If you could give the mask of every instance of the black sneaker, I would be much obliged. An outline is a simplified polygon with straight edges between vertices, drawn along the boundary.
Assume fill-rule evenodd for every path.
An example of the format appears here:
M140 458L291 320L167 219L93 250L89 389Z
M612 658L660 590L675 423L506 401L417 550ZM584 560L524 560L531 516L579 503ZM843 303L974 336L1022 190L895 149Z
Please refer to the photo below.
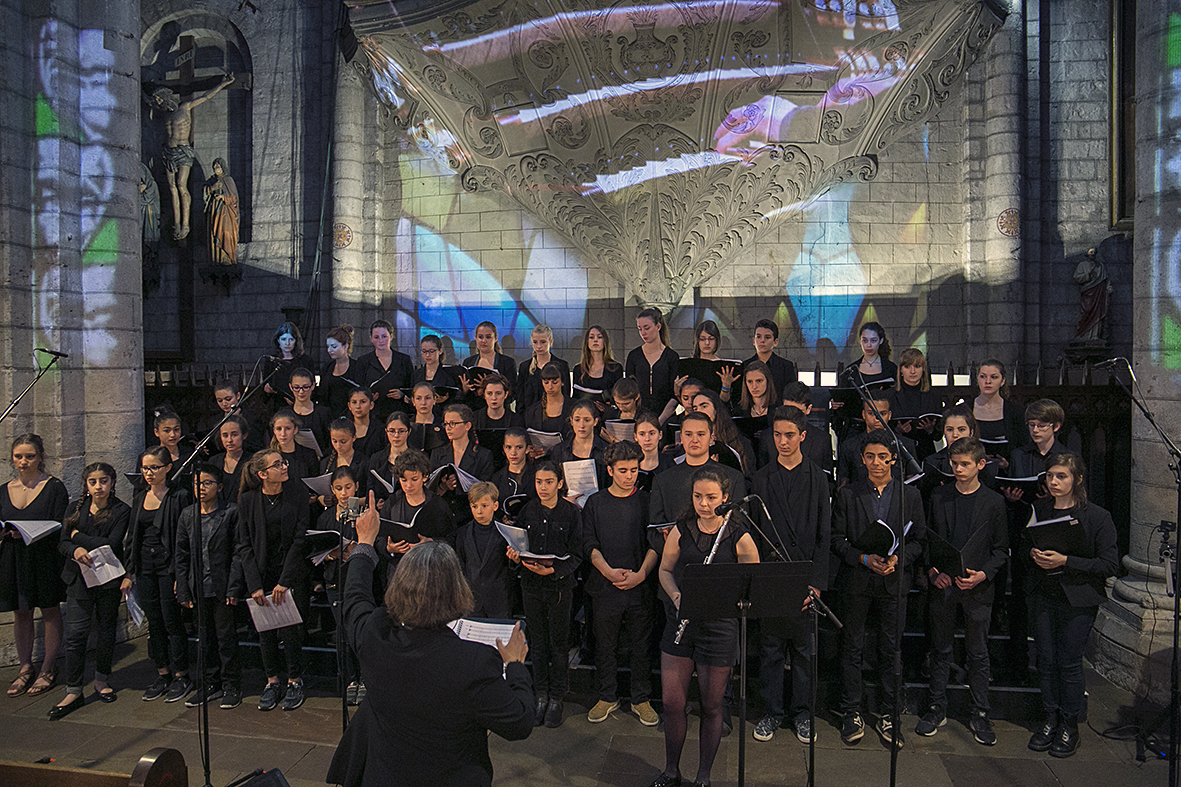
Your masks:
M172 681L168 689L165 699L165 703L173 703L184 699L194 688L194 682L187 676L177 676Z
M797 738L801 743L808 744L814 740L814 733L810 718L806 715L800 715L793 723L794 730Z
M348 706L357 706L359 703L357 697L359 682L357 681L353 681L347 686L346 693L346 701Z
M1059 758L1068 758L1076 752L1080 742L1080 737L1077 724L1073 719L1064 717L1061 723L1056 730L1049 752L1052 757Z
M157 699L164 695L168 690L171 683L171 677L168 675L159 675L157 679L143 694L141 699L144 701L152 701Z
M841 737L843 742L850 745L859 742L864 734L864 720L859 712L854 711L844 715L841 730Z
M754 739L760 741L770 741L781 724L781 720L774 716L764 716L755 726L753 732Z
M241 690L236 687L229 686L222 689L222 693L220 707L222 709L231 709L236 707L241 704L242 700Z
M973 734L974 738L979 744L987 746L992 746L996 744L997 738L991 722L985 713L975 713L969 724L969 728Z
M876 730L886 745L894 745L896 741L897 746L900 750L904 744L902 733L900 729L894 730L892 716L884 715L878 718L876 726Z
M283 696L283 688L281 682L268 682L260 697L258 705L260 711L270 711L277 707Z
M915 732L920 735L926 737L931 737L935 735L938 729L946 724L946 716L943 711L935 707L931 707L921 718L917 723L915 728Z
M220 699L223 695L223 689L218 685L209 685L192 693L185 701L185 706L190 708L197 707L208 702Z
M287 711L292 711L301 707L305 700L304 687L302 679L298 679L293 682L288 682L286 693L282 702L282 710Z

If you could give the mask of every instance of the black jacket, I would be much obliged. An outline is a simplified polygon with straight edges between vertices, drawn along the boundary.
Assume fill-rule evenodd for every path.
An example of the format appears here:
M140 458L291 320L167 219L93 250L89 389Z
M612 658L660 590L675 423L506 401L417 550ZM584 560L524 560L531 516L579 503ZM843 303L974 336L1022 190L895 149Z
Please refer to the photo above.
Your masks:
M167 561L171 569L175 556L175 542L176 524L183 509L192 502L192 496L185 487L170 485L160 506L156 511L155 523L160 533L161 540L167 552ZM125 538L123 563L128 577L134 577L137 568L136 563L143 540L143 533L138 523L138 515L148 490L143 489L136 492L131 506L130 519Z
M789 506L787 491L780 475L782 469L777 460L756 472L752 479L752 490L766 505L772 521L768 522L760 505L752 506L754 520L778 550L785 551L785 558L792 561L813 560L812 586L821 591L829 588L831 540L831 507L828 476L805 456L796 470L801 488L796 491ZM770 560L774 552L757 530L754 535L763 560Z
M238 520L236 549L247 595L261 590L269 594L273 588L264 586L264 573L271 549L283 553L283 566L277 583L288 588L294 587L308 575L308 564L304 547L310 514L305 485L299 481L283 484L282 496L279 504L283 512L280 544L268 544L265 523L265 502L261 489L249 490L240 495L238 507Z
M240 598L243 589L241 563L236 550L236 542L238 522L237 506L233 503L219 507L211 519L212 533L209 550L210 563L208 567L213 585L213 599ZM178 524L175 568L177 600L182 603L192 602L203 593L199 585L201 579L198 573L194 553L201 549L201 529L198 521L200 516L199 505L193 504L182 510Z
M124 546L126 535L130 523L131 507L112 495L100 517L90 514L90 496L85 496L72 502L63 520L62 534L58 544L58 552L67 559L61 573L61 580L67 587L67 595L77 598L88 598L91 590L119 588L122 578L117 578L97 588L87 588L78 565L73 559L75 549L80 546L89 552L101 546L109 546L114 554L126 567ZM73 516L77 516L77 522L73 522Z
M350 556L344 598L344 627L359 659L368 693L340 741L325 781L350 787L483 787L492 783L493 769L488 753L488 731L512 741L528 738L533 726L533 695L529 671L521 662L504 664L493 647L460 639L449 629L411 629L398 625L374 599L371 582L376 564L371 549L361 546Z
M458 465L460 469L483 481L490 481L493 475L493 458L491 453L488 449L478 446L470 436L469 443ZM450 443L433 450L430 454L430 458L432 469L437 469L448 464L453 464L454 456Z
M1031 580L1031 589L1034 594L1046 596L1053 592L1053 585L1059 585L1072 606L1081 608L1099 605L1107 599L1106 579L1117 574L1119 567L1119 555L1116 539L1116 530L1109 512L1093 503L1087 503L1083 509L1076 507L1070 511L1084 530L1085 547L1077 554L1068 555L1065 570L1059 573L1049 573L1033 563L1029 553L1033 545L1027 530L1023 535L1021 559L1029 562L1027 573ZM1033 510L1038 520L1051 519L1069 512L1053 510L1053 497L1036 501Z
M995 594L995 587L992 581L1006 562L1009 555L1007 510L1003 496L981 485L973 511L968 540L960 551L965 569L983 571L988 579L965 593L986 603L991 603ZM934 488L931 495L930 520L932 530L941 537L950 541L951 524L955 516L956 501L959 494L953 482ZM936 587L933 592L939 592Z
M832 521L832 551L841 561L838 582L845 592L866 592L876 574L862 564L861 559L865 552L859 545L864 543L871 524L875 522L873 503L876 492L869 483L857 481L839 489L835 498ZM905 550L895 571L884 577L885 589L892 594L896 591L900 577L906 578L905 590L909 582L910 567L919 560L923 552L926 526L921 496L918 491L895 480L890 509L885 520L897 537L907 522L914 523L906 537ZM904 502L906 520L902 518Z
M516 570L506 553L506 543L497 531L490 534L490 543L482 557L476 545L475 528L483 526L471 521L457 529L455 536L457 554L475 599L474 617L499 618L510 618L512 613L511 594L511 583L515 580ZM495 530L495 524L489 526Z

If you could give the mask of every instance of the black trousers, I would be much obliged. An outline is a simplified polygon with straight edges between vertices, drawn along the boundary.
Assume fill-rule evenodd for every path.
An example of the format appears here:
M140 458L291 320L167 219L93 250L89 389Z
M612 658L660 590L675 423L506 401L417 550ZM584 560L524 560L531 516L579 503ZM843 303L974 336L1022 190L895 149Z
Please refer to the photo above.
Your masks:
M112 667L121 594L119 587L105 589L97 588L89 590L85 597L68 597L65 612L65 628L66 666L65 683L69 692L81 691L83 687L87 649L93 621L96 638L95 663L95 679L105 681L112 671Z
M568 658L570 646L570 623L573 600L573 590L544 589L525 587L522 592L526 621L526 632L530 658L532 663L535 691L538 695L547 694L554 699L561 699L569 689Z
M166 569L145 565L136 576L135 583L138 599L145 613L149 627L148 649L150 658L159 670L171 669L174 674L188 673L189 665L187 643L187 633L184 627L179 604L174 593L174 576Z
M227 605L224 598L207 597L199 600L205 628L200 634L206 684L227 687L240 688L241 672L238 656L238 642L235 607Z
M765 715L781 720L785 714L783 697L785 664L789 662L791 667L791 687L792 691L790 713L792 719L807 714L811 698L812 676L811 671L810 622L808 632L791 634L785 625L773 620L762 620L760 624L759 668L760 688Z
M900 606L894 594L887 591L879 578L875 577L868 588L858 592L847 592L844 597L844 623L841 660L842 684L840 707L842 713L858 712L862 711L863 695L862 669L868 622L873 611L872 637L879 649L878 670L881 677L878 710L891 708L895 697L894 664L899 652L898 622L905 617L905 592Z
M301 679L303 664L302 649L308 612L308 591L305 583L300 583L288 590L296 604L304 623L259 633L261 655L265 673L269 677L282 675L284 660L286 665L286 677L290 680ZM283 647L282 657L280 653L280 641ZM268 583L272 588L275 583Z
M638 588L630 591L608 593L594 597L592 622L595 641L595 662L599 699L610 703L617 699L618 647L621 637L630 649L631 688L630 699L632 706L649 701L651 694L651 664L649 644L653 626L653 606L651 594Z
M942 591L932 586L928 594L930 615L932 654L930 688L930 704L945 714L947 706L947 687L953 655L954 635L957 608L964 609L965 645L967 653L968 678L973 710L987 714L990 709L988 697L990 678L990 664L988 646L988 636L991 619L992 605L957 590L954 586Z

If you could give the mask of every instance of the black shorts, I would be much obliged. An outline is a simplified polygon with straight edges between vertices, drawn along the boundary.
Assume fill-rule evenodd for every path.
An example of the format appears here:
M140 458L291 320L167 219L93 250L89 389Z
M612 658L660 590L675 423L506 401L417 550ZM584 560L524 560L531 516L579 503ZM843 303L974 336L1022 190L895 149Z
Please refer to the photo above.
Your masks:
M737 663L739 655L738 649L739 629L738 620L719 620L703 622L690 621L679 645L674 642L680 624L675 609L671 603L665 601L666 623L660 645L661 652L673 656L692 659L696 664L718 667L730 667Z

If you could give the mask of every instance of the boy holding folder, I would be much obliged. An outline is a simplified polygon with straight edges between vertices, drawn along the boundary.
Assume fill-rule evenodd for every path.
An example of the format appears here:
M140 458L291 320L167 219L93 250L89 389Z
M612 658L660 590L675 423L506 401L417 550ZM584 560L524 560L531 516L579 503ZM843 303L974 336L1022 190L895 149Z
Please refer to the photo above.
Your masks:
M957 607L964 611L969 686L973 711L968 725L978 743L991 746L997 741L989 717L988 693L990 678L988 635L995 588L993 580L1008 558L1007 512L1003 496L983 486L978 478L986 463L985 450L979 440L967 436L950 445L948 457L956 482L938 487L931 494L931 529L927 547L932 653L930 708L915 726L916 734L932 737L946 721L947 693Z

